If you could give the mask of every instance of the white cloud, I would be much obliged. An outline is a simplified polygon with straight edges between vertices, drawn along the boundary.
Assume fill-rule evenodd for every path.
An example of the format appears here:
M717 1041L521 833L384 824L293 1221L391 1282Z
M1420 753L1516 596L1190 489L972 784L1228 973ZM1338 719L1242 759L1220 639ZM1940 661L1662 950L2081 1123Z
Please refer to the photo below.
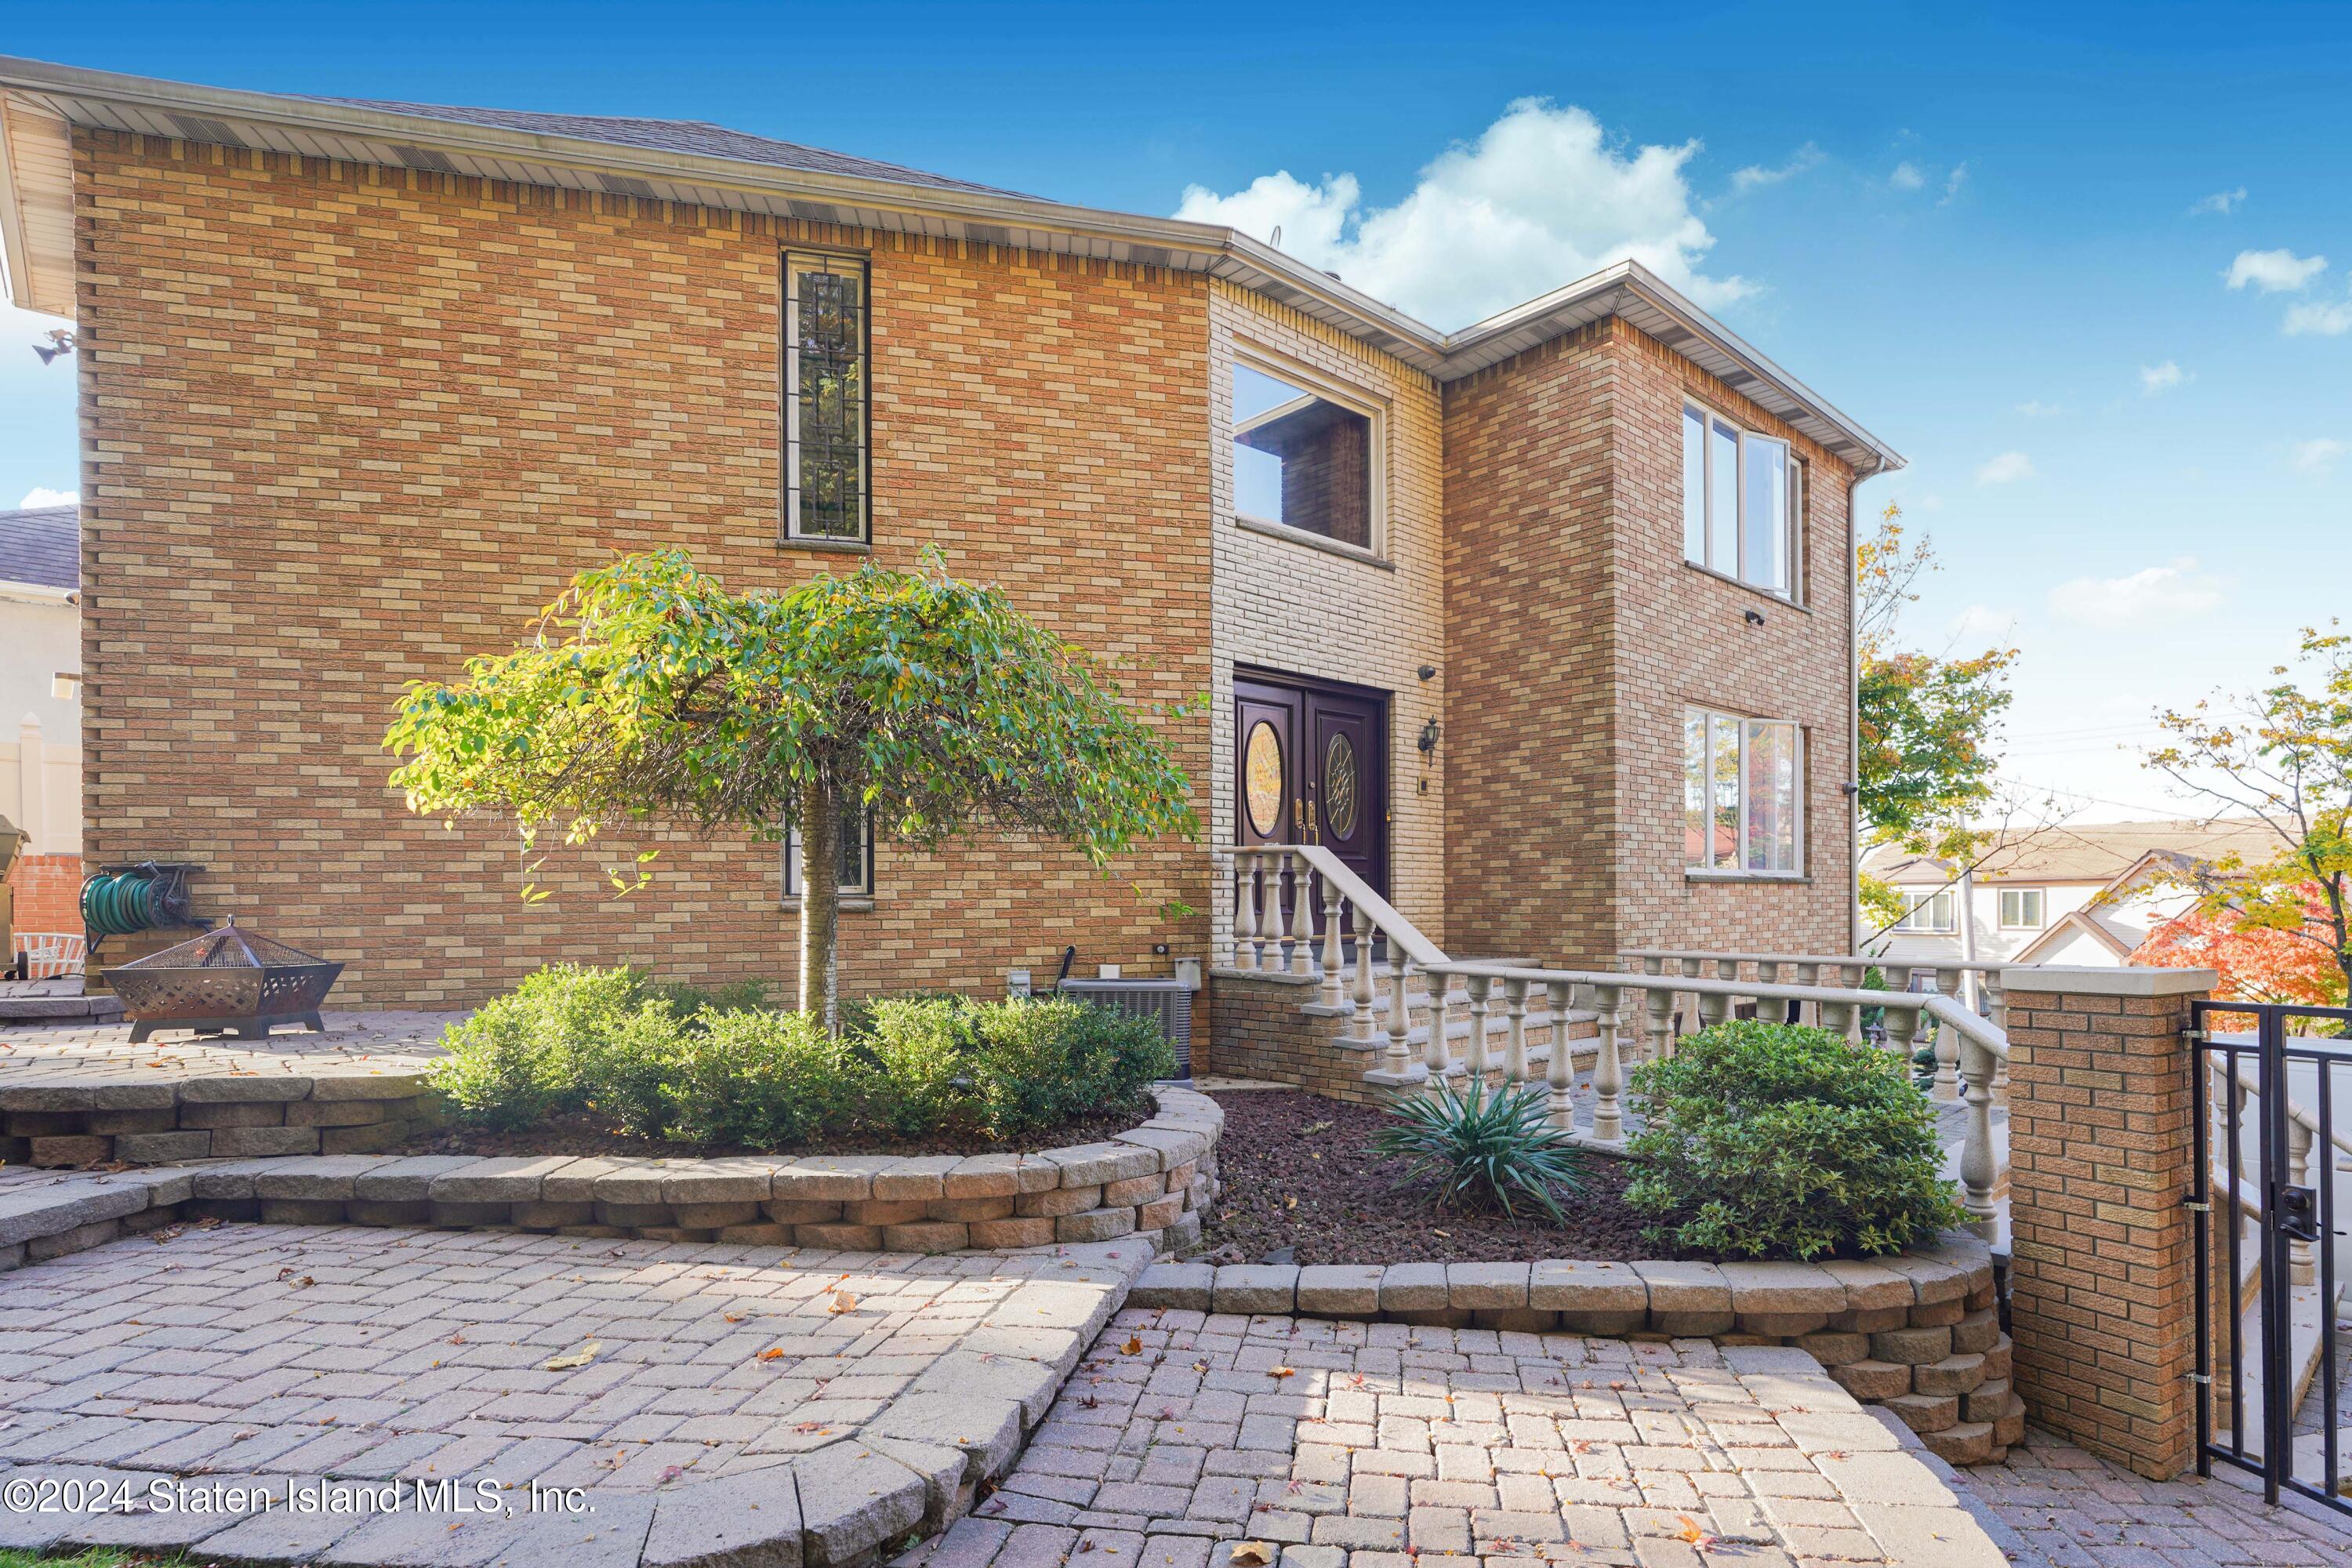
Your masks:
M1780 166L1751 165L1737 170L1732 176L1732 186L1736 194L1745 194L1752 190L1780 184L1811 170L1822 163L1825 155L1816 144L1809 142L1801 147Z
M2323 437L2298 442L2292 450L2290 464L2297 472L2322 477L2332 471L2333 465L2347 449L2345 441Z
M1969 169L1968 162L1964 161L1952 168L1947 178L1939 205L1948 205L1957 197L1968 176Z
M2000 640L2009 637L2015 629L2020 617L2016 611L1973 604L1961 610L1948 624L1948 635L1956 641L1974 642L1982 639Z
M2193 377L2193 373L2184 372L2175 362L2168 360L2158 365L2139 367L2138 374L2144 395L2154 395L2179 387Z
M79 503L79 490L58 490L37 486L26 494L18 506L23 509L43 508Z
M1974 476L1979 485L2015 482L2036 477L2037 471L2029 457L2021 451L2009 451L1999 455L1979 468Z
M1889 184L1897 190L1915 191L1923 187L1927 180L1922 172L1912 163L1906 161L1897 164L1889 176Z
M2016 413L2029 418L2044 418L2054 417L2068 414L2071 410L2063 405L2046 403L2037 400L2030 400L2016 405Z
M1311 184L1278 170L1230 195L1188 186L1176 216L1226 225L1265 240L1279 226L1283 250L1440 327L1461 326L1627 258L1638 260L1706 308L1717 308L1755 292L1755 285L1737 277L1714 278L1697 269L1716 240L1694 209L1683 166L1701 149L1697 141L1626 150L1611 142L1599 121L1580 108L1529 98L1517 100L1472 143L1454 145L1423 168L1417 185L1394 205L1367 209L1355 176L1340 173Z
M2261 293L2300 290L2328 266L2325 256L2297 257L2289 248L2282 247L2264 251L2242 250L2225 275L2228 289L2240 289L2251 284Z
M2248 193L2246 187L2241 186L2233 189L2213 193L2200 199L2188 209L2189 216L2217 215L2228 216L2245 201Z
M2117 578L2082 577L2063 583L2049 592L2049 606L2059 617L2103 630L2116 630L2208 614L2220 606L2225 596L2225 584L2201 571L2195 557L2182 558Z
M2339 336L2352 331L2352 300L2341 300L2331 303L2301 303L2289 307L2281 329L2287 335L2309 335Z

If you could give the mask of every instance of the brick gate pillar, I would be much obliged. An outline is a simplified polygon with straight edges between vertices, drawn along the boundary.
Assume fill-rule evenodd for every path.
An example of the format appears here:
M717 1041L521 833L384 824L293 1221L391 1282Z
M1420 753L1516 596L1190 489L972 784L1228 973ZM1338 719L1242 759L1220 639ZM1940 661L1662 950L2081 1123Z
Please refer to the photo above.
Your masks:
M2182 1206L2193 1185L2192 1053L2183 1039L2192 1000L2208 993L2218 978L2210 970L2036 967L2003 970L2010 1058L2010 1190L2014 1380L2031 1419L2147 1478L2172 1479L2194 1460L2193 1215Z

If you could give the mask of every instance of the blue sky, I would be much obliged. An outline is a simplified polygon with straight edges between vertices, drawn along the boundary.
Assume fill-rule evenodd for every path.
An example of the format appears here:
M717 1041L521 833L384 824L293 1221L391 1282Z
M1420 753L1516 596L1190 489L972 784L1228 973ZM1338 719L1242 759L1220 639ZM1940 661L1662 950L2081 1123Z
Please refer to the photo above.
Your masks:
M2008 773L2083 796L2084 820L2179 806L2118 745L2145 738L2149 708L2254 680L2288 652L2295 627L2352 606L2352 95L2343 89L2352 8L2315 5L1795 6L1265 6L1236 30L1188 5L218 5L0 3L0 52L222 85L429 101L699 118L1106 207L1220 217L1267 236L1445 327L1629 253L1660 266L1750 341L1913 459L1911 471L1864 487L1865 506L1898 500L1946 562L1908 624L1929 647L2000 637L2022 647ZM6 344L49 324L14 313L0 321L0 504L76 482L71 374Z

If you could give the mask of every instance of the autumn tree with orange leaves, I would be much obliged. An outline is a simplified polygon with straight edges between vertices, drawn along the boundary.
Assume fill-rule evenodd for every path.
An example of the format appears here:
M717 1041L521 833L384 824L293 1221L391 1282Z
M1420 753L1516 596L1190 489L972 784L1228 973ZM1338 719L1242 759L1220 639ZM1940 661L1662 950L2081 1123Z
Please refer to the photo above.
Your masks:
M2339 1001L2352 984L2352 634L2305 628L2295 663L2273 668L2273 684L2232 699L2219 698L2157 715L2168 741L2147 754L2146 765L2214 805L2217 815L2256 817L2274 834L2272 853L2252 857L2236 853L2183 868L2164 878L2194 894L2189 910L2150 940L2161 953L2197 950L2197 963L2255 985L2284 987L2324 982L2323 995ZM2312 1000L2306 995L2262 997L2246 993L2240 999Z

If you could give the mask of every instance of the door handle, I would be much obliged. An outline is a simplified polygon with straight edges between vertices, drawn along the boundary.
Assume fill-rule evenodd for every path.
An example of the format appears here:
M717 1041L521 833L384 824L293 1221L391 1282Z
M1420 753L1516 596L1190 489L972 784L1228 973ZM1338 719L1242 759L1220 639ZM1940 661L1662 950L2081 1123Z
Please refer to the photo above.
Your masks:
M1319 842L1317 826L1315 803L1310 800L1295 802L1304 831L1306 842Z

